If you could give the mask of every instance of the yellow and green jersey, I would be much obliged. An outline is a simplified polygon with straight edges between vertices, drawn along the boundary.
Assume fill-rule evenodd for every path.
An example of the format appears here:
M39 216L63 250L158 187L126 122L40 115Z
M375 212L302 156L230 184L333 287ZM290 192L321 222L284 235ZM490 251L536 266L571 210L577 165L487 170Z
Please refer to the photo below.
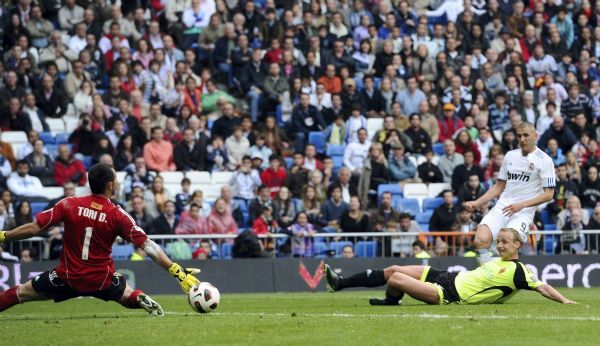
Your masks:
M501 303L509 299L520 289L533 290L542 284L523 263L517 260L507 261L500 259L496 259L485 264L472 271L460 272L455 279L455 287L460 299L460 303L465 304L482 304Z

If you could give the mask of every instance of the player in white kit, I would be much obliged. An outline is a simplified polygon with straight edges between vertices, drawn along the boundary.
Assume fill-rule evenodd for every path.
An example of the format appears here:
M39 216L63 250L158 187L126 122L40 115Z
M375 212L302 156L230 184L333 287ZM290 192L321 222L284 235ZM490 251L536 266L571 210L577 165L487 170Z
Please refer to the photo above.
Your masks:
M501 228L512 228L518 230L523 244L527 241L530 225L533 221L536 206L549 201L553 198L555 183L555 172L552 159L544 152L536 146L537 136L536 129L531 123L525 122L518 127L517 134L520 148L508 152L505 156L499 172L497 183L476 201L466 202L465 206L470 210L475 209L494 198L500 196L498 202L482 220L478 227L475 237L475 245L477 250L479 263L483 264L491 260L489 249Z

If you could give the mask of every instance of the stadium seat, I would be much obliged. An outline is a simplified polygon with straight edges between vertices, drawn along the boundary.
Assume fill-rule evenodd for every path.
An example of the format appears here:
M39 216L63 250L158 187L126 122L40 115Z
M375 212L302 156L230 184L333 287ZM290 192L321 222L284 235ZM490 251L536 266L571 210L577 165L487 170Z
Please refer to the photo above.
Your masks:
M383 124L384 120L383 118L368 118L367 121L367 130L369 138L372 138L377 132L383 128Z
M443 143L433 143L432 146L432 150L436 155L440 155L440 156L444 154L444 147Z
M34 216L38 213L44 211L48 203L44 202L31 202L31 211L33 216Z
M410 216L415 216L420 212L419 203L417 199L411 198L394 198L393 203L395 209L400 212L406 212L410 214L412 215Z
M127 172L123 171L117 171L116 173L116 177L117 183L122 184L124 183L125 178L127 174Z
M221 255L220 253L222 259L232 259L233 245L232 243L223 243L221 246Z
M211 177L210 172L200 171L189 171L184 175L190 180L192 184L210 184L211 182Z
M182 172L175 171L173 172L160 172L160 176L164 179L164 183L169 183L171 184L178 183L180 184L182 179L184 178L184 173Z
M44 187L43 191L43 195L48 199L53 199L58 198L63 196L63 188L61 187Z
M27 136L25 132L23 131L3 131L0 138L3 142L14 144L12 143L18 144L22 144L27 143Z
M233 175L233 173L231 172L213 172L211 176L212 178L212 184L219 185L228 185L230 182Z
M91 156L83 156L82 161L86 169L86 170L90 168L93 164L93 157Z
M545 226L545 230L549 231L553 231L557 230L557 225L555 224L550 223L543 225Z
M428 198L424 199L423 204L423 209L424 211L429 210L433 210L440 206L443 202L443 198L441 197L437 197L433 198Z
M56 133L55 138L55 143L58 144L64 144L69 143L68 138L69 140L70 133Z
M551 215L549 211L550 210L544 209L542 211L541 209L540 216L541 220L547 227L547 225L552 223Z
M291 168L291 167L293 163L293 158L287 157L284 158L284 159L286 166L288 169Z
M134 247L132 245L126 244L128 245L114 245L112 248L112 256L114 260L128 260L131 255L134 251Z
M51 158L56 158L58 155L58 145L54 144L49 144L47 145L46 146L46 150L48 154Z
M90 191L89 185L85 185L87 186L77 186L75 192L76 196L85 196L91 194L91 189Z
M418 224L421 231L423 231L428 232L429 226L429 224L427 223L420 223Z
M54 135L50 132L42 132L39 134L39 138L45 143L43 144L55 144L55 140Z
M334 242L330 242L329 247L332 250L334 250L336 255L340 255L341 254L344 247L347 246L352 246L353 248L353 243L349 241L338 241Z
M386 192L390 192L393 196L396 195L402 196L403 192L402 191L402 186L398 184L380 184L378 187L378 197L380 198L383 193Z
M428 224L433 213L433 210L424 210L424 211L417 214L415 220L417 223L422 224Z
M323 242L319 242L315 241L314 243L313 241L313 249L314 249L313 253L316 258L325 258L327 257L327 253L330 249L327 243ZM318 239L320 238L316 238L314 239Z
M426 198L428 194L428 188L426 184L418 183L408 183L410 184L405 184L403 188L403 194L405 198Z
M341 168L343 167L343 158L340 156L333 156L332 158L334 165L334 169L336 172Z
M61 119L50 118L46 118L46 121L52 133L63 133L66 131L65 122Z
M431 198L438 197L441 192L448 189L452 189L450 183L430 183L428 187L428 197Z
M169 192L173 199L178 193L180 193L182 190L181 184L177 183L165 183L164 186L165 189Z
M377 253L377 242L375 241L360 241L356 243L355 253L357 257L372 258L376 257Z
M217 186L213 185L208 185L203 189L202 190L203 194L203 198L208 201L213 201L220 197L221 189L222 184Z
M319 131L314 131L309 133L308 142L309 143L315 145L316 148L318 153L321 154L325 152L326 141L325 137L323 133Z
M345 151L346 146L344 145L328 145L327 147L326 154L329 156L343 156Z
M65 128L65 132L70 133L72 133L79 125L79 121L77 118L73 117L64 117Z

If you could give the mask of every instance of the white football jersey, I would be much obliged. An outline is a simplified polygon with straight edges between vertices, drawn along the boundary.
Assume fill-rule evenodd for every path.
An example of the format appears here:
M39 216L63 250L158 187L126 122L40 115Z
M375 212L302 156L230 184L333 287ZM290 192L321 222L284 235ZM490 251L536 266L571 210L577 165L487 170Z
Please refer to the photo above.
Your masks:
M531 199L543 193L543 188L555 188L555 173L553 161L547 154L538 148L534 152L523 157L521 149L516 149L508 152L505 156L499 172L498 179L506 181L506 186L499 199L498 203L503 206L522 201ZM522 210L533 214L535 207L531 207Z

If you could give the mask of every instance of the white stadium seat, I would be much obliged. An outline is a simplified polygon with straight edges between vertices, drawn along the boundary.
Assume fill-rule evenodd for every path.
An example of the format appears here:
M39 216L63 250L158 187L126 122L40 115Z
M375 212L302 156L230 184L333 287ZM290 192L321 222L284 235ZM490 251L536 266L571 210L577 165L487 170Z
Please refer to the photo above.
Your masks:
M27 143L27 134L23 131L4 131L6 132L2 132L1 137L0 137L3 142L14 144L23 144Z
M126 176L127 174L127 172L123 171L117 171L116 174L116 179L119 184L123 184Z
M70 133L74 131L79 125L79 119L75 117L68 117L66 116L62 119L64 119L65 127L66 132Z
M91 189L90 191L89 185L85 185L87 186L79 187L81 186L76 187L76 196L85 196L91 194Z
M46 198L49 199L54 199L63 196L63 188L61 187L44 187L43 189L43 193Z
M421 198L419 197L426 198L428 195L428 188L426 184L418 183L408 183L410 184L405 184L403 188L403 194L405 198Z
M447 189L451 189L451 185L448 183L431 183L430 185L429 183L429 188L428 197L431 198L437 197L441 192Z
M161 172L159 176L163 177L164 183L175 184L175 183L180 184L181 184L181 180L185 177L184 176L183 172L175 171L173 172Z
M213 203L216 199L220 197L220 194L221 186L210 185L206 185L206 187L202 189L203 193L203 198L208 201Z
M233 175L233 172L213 172L212 175L212 184L215 185L222 185L229 184L231 179Z
M181 184L179 183L165 183L164 186L165 189L169 192L172 199L173 200L174 200L176 195L180 193L182 190Z
M198 184L210 184L211 182L211 176L210 172L200 171L189 171L184 175L190 180L193 185Z
M50 129L50 130L53 134L66 132L65 123L62 119L46 118L46 121Z

